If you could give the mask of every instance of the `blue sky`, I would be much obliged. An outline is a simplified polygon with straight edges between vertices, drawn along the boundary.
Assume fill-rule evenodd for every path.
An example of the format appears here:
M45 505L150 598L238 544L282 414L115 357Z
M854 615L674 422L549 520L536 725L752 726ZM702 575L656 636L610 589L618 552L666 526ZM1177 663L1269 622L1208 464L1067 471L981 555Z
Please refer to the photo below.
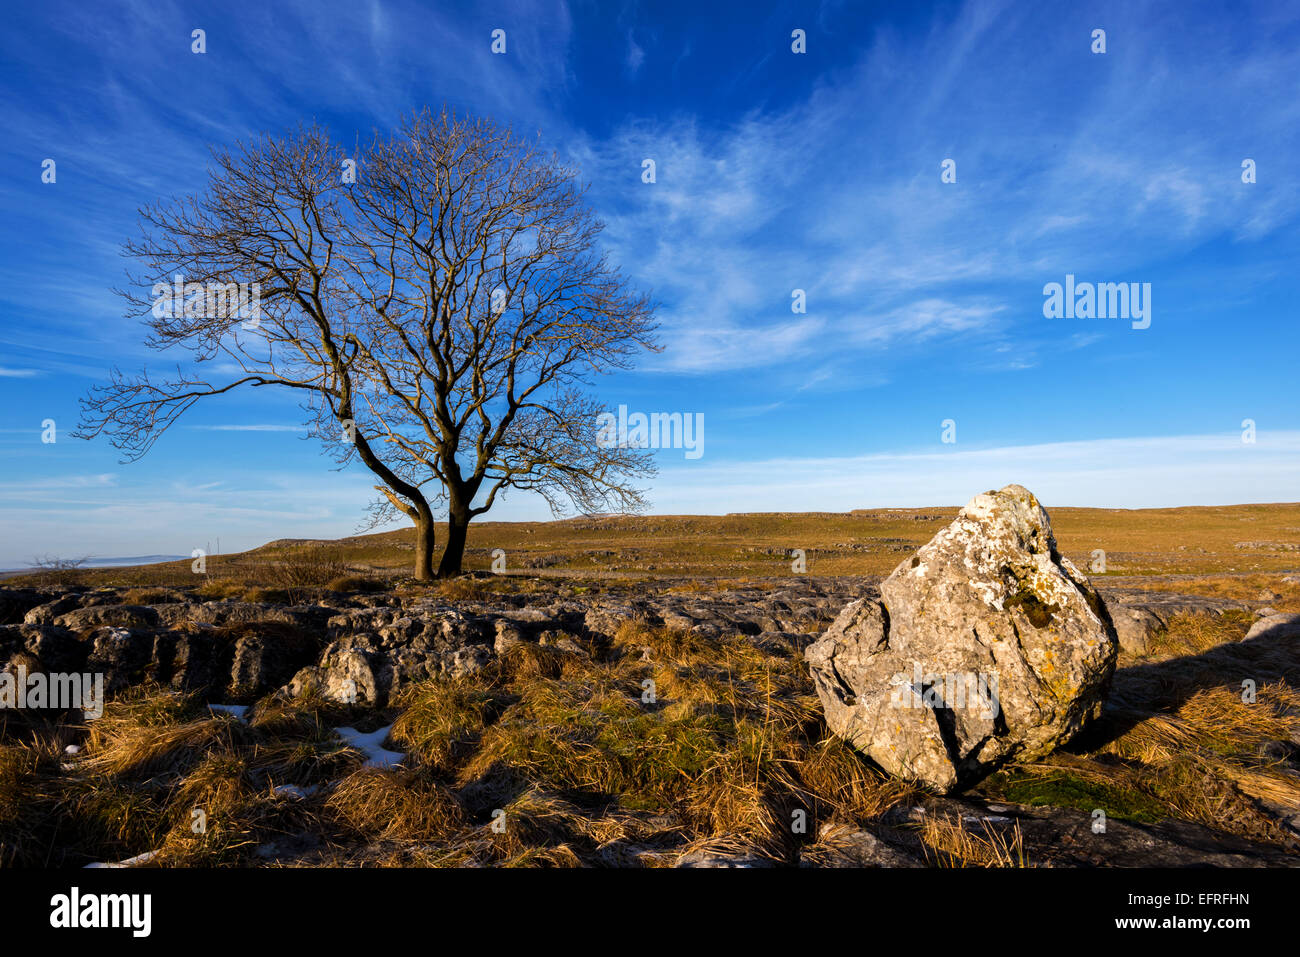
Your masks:
M226 551L278 537L350 535L362 521L373 483L364 471L337 472L304 433L294 400L262 390L195 407L140 463L122 466L108 442L73 440L78 398L113 366L167 368L110 290L124 280L119 244L134 234L137 206L202 188L210 147L316 120L346 139L391 127L405 111L441 103L515 124L582 170L613 261L659 301L664 351L596 386L609 408L703 414L704 456L662 450L649 496L656 513L694 513L958 504L984 489L1018 480L1051 505L1127 507L1295 500L1300 459L1295 288L1300 246L1300 7L1274 3L595 3L46 3L11 6L0 46L0 94L6 119L0 182L0 568L38 556L183 554L219 539ZM1070 274L1082 281L1150 283L1152 321L1044 318L1044 285ZM544 503L515 495L492 511L500 519L546 519ZM207 53L190 53L193 29L206 30ZM506 30L507 53L490 52L492 30ZM807 312L792 313L792 289L806 290ZM807 53L792 52L792 30L806 30ZM1093 30L1106 30L1106 53L1091 52ZM44 159L56 160L56 183L41 182ZM57 442L41 442L43 420L56 421ZM656 183L641 182L645 158L656 160ZM1246 158L1255 161L1257 182L1241 182ZM940 181L946 159L955 161L956 183ZM942 442L944 420L955 421L956 442ZM1244 419L1255 421L1255 442L1242 442Z

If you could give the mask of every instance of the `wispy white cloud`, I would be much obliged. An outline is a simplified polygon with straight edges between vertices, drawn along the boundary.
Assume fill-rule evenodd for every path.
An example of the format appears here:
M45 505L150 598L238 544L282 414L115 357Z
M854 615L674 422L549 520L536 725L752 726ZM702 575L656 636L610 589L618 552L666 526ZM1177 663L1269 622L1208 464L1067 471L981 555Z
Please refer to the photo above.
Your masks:
M636 41L633 31L629 30L627 36L627 51L625 59L625 64L629 75L636 76L645 60L645 51Z
M875 354L904 338L955 332L969 335L972 367L989 368L1007 320L1034 320L1023 308L1046 280L1069 271L1128 276L1182 255L1219 236L1260 239L1300 216L1300 186L1278 179L1268 190L1246 191L1220 143L1295 142L1274 111L1233 110L1228 104L1271 102L1274 78L1300 70L1300 54L1278 43L1245 59L1218 48L1188 61L1155 42L1160 33L1135 9L1114 19L1111 33L1126 41L1105 58L1085 59L1089 99L1068 109L1052 106L1078 96L1078 67L1039 75L1033 90L1025 85L1023 47L1030 34L1044 62L1074 62L1080 41L1071 29L1042 31L1038 12L1001 3L970 3L911 38L881 30L863 39L864 53L857 65L812 85L805 97L786 109L755 109L718 128L689 113L629 121L606 140L576 139L567 149L593 183L616 258L660 295L669 348L654 369L716 371L843 358L846 350ZM1214 137L1181 118L1204 109L1205 90L1213 90ZM805 288L810 301L807 319L789 315L790 291ZM863 334L806 337L817 317L834 331L856 330ZM735 350L733 331L750 329L756 349ZM639 175L643 158L656 160L657 182L642 183ZM955 160L957 183L940 183L940 163ZM778 324L795 331L775 337Z
M984 448L941 446L932 451L892 451L852 457L779 457L712 463L706 458L690 465L661 470L653 496L657 513L715 513L724 502L728 511L795 511L962 504L977 492L1015 482L1028 487L1048 505L1127 508L1293 501L1300 482L1300 431L1259 432L1256 444L1243 444L1240 434L1131 437Z
M837 340L867 344L883 344L902 338L915 342L941 335L954 335L978 329L988 329L999 314L1005 311L1005 306L974 303L960 304L936 298L922 300L877 316L853 316L838 321L837 326L842 338Z
M6 498L13 499L20 498L24 492L33 497L43 497L53 490L97 488L115 488L118 483L118 475L111 473L102 473L89 475L46 476L24 480L0 483L0 489L5 490Z

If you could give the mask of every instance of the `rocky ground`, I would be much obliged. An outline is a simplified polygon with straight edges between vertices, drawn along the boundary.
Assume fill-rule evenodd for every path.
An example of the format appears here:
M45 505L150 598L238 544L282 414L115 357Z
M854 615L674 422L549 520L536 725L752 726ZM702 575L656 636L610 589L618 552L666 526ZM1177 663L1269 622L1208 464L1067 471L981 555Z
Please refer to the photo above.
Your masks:
M796 578L715 591L699 590L699 581L668 579L627 584L512 578L503 593L484 586L481 598L446 599L418 591L360 594L320 593L314 602L292 605L197 599L191 590L158 590L150 604L129 604L125 590L109 588L54 592L30 588L0 588L0 658L29 662L29 671L102 672L111 691L147 680L226 703L250 702L277 689L293 696L313 687L339 702L381 706L403 687L439 674L470 675L517 642L573 646L573 639L608 643L623 622L631 620L708 637L734 633L750 637L755 643L795 653L826 626L851 597L875 586L869 580Z
M237 779L258 800L321 802L336 811L341 792L375 784L375 765L420 765L467 833L491 828L494 809L471 795L488 778L493 729L482 730L478 753L437 763L420 751L418 736L393 734L427 687L481 688L526 712L524 724L542 714L514 664L510 684L501 684L504 662L559 661L547 690L584 695L611 674L632 685L619 701L633 701L643 673L660 679L661 695L691 705L689 720L666 709L654 729L629 731L636 753L705 714L713 722L729 700L735 727L709 731L725 756L740 748L736 696L700 692L712 656L753 655L752 668L727 671L754 701L764 692L755 668L782 673L789 688L776 693L801 709L790 722L800 761L822 760L832 744L809 692L802 654L852 599L878 596L878 578L804 576L735 582L664 578L631 582L479 576L450 589L404 586L380 592L316 590L299 604L204 599L193 589L0 587L0 658L10 672L103 672L110 695L127 699L134 688L195 705L237 706L216 716L218 726L251 725L262 749L279 746L264 735L267 714L303 701L320 702L348 724L336 746L355 758L302 778L301 795L257 774L255 758ZM969 793L946 797L892 784L856 755L837 754L847 778L826 786L837 796L818 796L806 773L784 793L774 784L753 798L768 816L789 816L792 794L815 813L780 839L757 838L745 821L700 824L699 793L667 782L643 809L628 801L591 804L592 788L519 758L535 777L533 790L512 790L511 815L523 800L573 801L584 837L538 837L525 853L557 844L576 848L573 862L649 865L921 866L948 863L995 865L1280 865L1294 863L1300 844L1300 725L1285 700L1268 732L1272 749L1241 766L1280 784L1271 789L1225 782L1234 792L1202 805L1161 790L1170 771L1164 752L1125 752L1115 744L1164 722L1190 722L1187 694L1167 702L1158 690L1180 683L1197 660L1230 653L1251 660L1250 673L1300 686L1300 616L1276 614L1269 603L1120 586L1099 589L1124 647L1102 727L1114 725L1110 737L1023 772L997 776ZM462 834L455 855L418 828L405 838L371 826L345 840L327 829L282 823L253 835L235 863L491 863L505 858L468 850ZM66 716L40 728L6 717L5 750L16 767L41 748L74 749L57 770L33 755L51 809L67 805L58 774L78 779L77 762L110 750L113 730L87 732ZM0 821L31 830L24 851L12 837L0 843L16 861L32 861L30 842L54 841L22 806L23 776L0 780ZM133 856L173 840L177 822L163 819L146 840L124 823L84 857ZM1228 645L1177 656L1168 643L1200 621L1227 629ZM193 778L194 762L177 771L157 805L164 819ZM156 769L111 786L154 793L160 785ZM623 746L589 734L580 743L603 760ZM1099 774L1123 782L1124 795L1089 790ZM622 836L602 842L587 832L617 818ZM1094 804L1117 805L1099 839ZM695 772L707 778L724 762L701 759ZM77 861L77 849L62 846L63 860ZM500 744L493 768L510 752ZM876 790L841 801L853 789ZM1161 787L1142 783L1148 770Z
M515 578L507 580L515 590L498 592L483 587L481 598L447 599L417 591L364 594L320 593L314 602L292 605L201 599L186 589L157 590L150 604L131 604L127 589L97 588L63 592L20 587L0 588L0 660L28 663L28 671L102 672L111 691L149 680L183 691L196 691L213 701L247 703L277 689L293 695L314 684L329 698L382 707L392 692L434 675L470 675L516 642L609 641L627 620L708 637L742 634L761 646L796 654L828 627L849 600L879 596L879 578L798 576L757 582L703 585L696 579L661 579L630 583ZM1269 604L1122 587L1100 588L1125 651L1144 655L1150 639L1179 614L1216 615L1235 610L1282 623L1298 616L1277 616Z

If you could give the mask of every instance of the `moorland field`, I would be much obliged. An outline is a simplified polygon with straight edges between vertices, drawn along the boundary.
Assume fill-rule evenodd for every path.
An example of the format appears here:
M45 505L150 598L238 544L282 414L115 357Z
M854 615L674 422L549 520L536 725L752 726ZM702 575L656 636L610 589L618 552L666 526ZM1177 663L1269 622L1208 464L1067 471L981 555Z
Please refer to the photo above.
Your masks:
M864 594L955 517L956 508L700 516L589 516L548 523L476 523L471 529L465 577L426 584L410 578L411 533L400 531L328 541L276 541L244 553L208 557L204 575L185 562L130 568L44 568L0 585L10 624L0 628L15 661L33 662L52 648L86 648L116 688L101 719L0 711L0 862L28 866L124 861L156 865L1032 866L1288 865L1300 848L1300 638L1246 636L1262 618L1300 612L1300 504L1125 511L1058 507L1050 512L1060 551L1089 575L1111 606L1201 595L1209 604L1156 605L1147 645L1122 650L1105 710L1083 737L1041 760L1012 764L961 794L942 796L884 773L828 730L801 653L850 599ZM286 683L304 663L339 668L339 647L397 659L414 635L452 664L356 703ZM495 549L505 553L505 574L490 573ZM794 550L802 550L807 573L796 575Z

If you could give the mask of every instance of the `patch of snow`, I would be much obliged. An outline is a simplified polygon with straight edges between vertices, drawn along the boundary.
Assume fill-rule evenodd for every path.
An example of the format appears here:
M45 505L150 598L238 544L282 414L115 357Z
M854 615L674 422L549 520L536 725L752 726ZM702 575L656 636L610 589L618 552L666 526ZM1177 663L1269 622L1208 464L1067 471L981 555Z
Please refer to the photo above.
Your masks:
M370 733L362 733L350 727L336 728L335 732L351 746L367 755L366 767L388 768L399 764L405 759L405 754L387 750L382 746L392 728L391 724Z
M230 714L240 720L246 720L246 715L248 710L248 706L242 705L231 705L211 704L206 705L211 711Z
M112 863L104 863L98 862L85 865L85 869L101 869L128 868L147 863L153 860L161 852L157 850L144 853L120 862Z

